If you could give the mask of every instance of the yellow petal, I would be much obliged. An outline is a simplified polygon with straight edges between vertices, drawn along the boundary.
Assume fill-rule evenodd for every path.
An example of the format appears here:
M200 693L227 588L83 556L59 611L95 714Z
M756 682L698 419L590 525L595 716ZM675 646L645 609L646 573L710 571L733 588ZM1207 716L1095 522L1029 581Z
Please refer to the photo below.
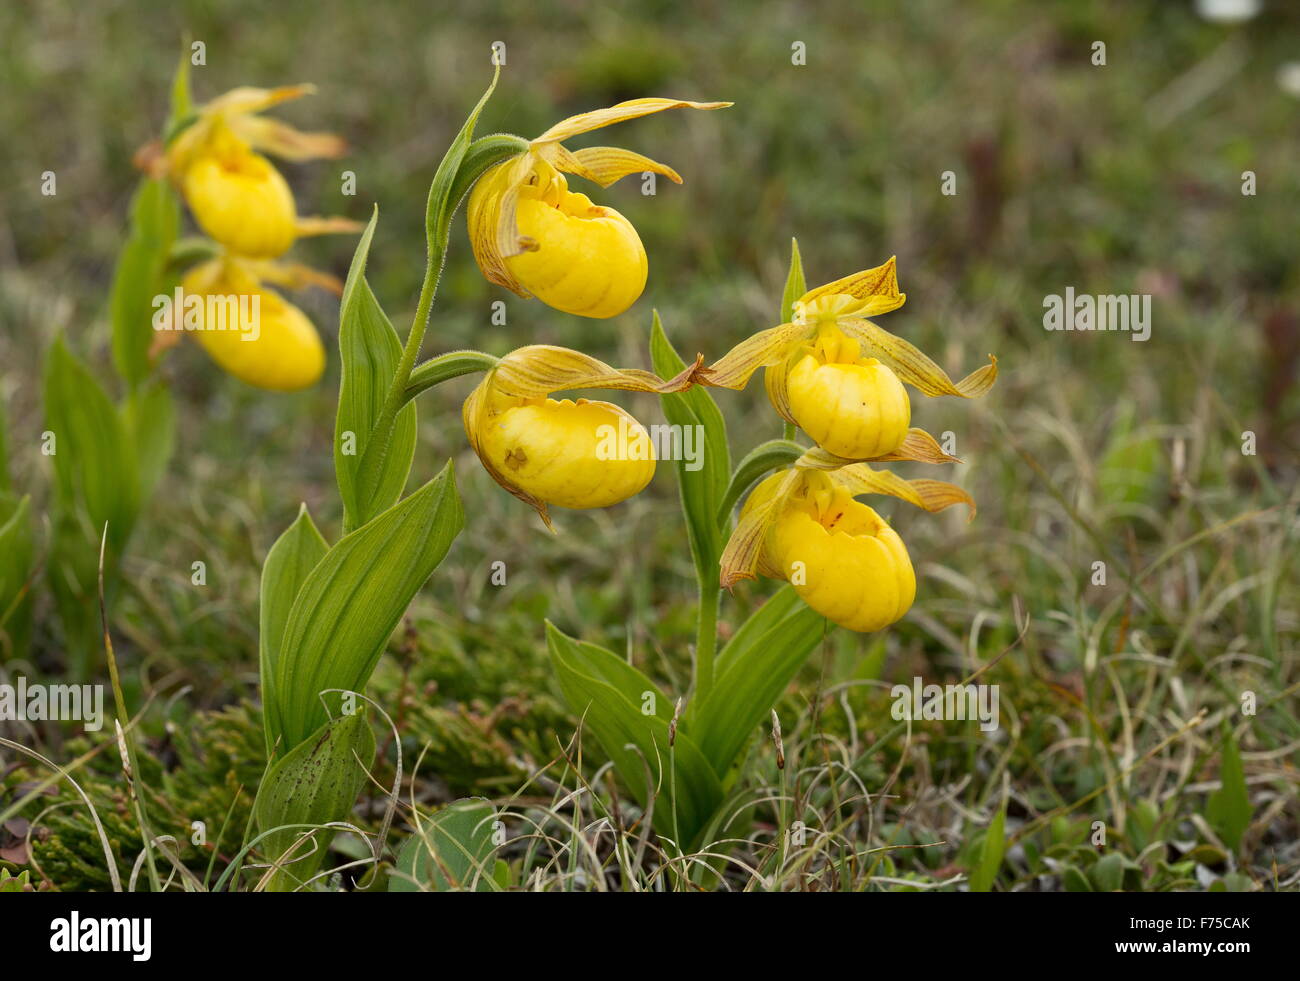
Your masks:
M932 513L957 504L966 504L970 509L969 519L974 520L976 506L974 500L962 489L950 483L928 479L906 480L889 471L875 470L863 462L835 469L819 467L815 469L829 469L829 478L836 484L854 495L870 493L896 497ZM796 463L796 467L817 464L817 451L812 451Z
M857 338L869 353L888 365L902 381L912 385L925 394L932 396L944 395L971 398L982 396L991 388L997 378L997 359L991 354L989 364L973 372L955 384L941 368L913 345L865 320L857 319L845 319L837 322L837 326L845 333Z
M701 369L701 359L672 379L666 381L651 372L638 369L617 369L588 355L565 348L545 345L533 345L518 349L503 357L490 376L491 387L495 394L515 398L539 398L561 391L592 388L664 393L683 391L695 383L695 377Z
M338 296L342 295L344 283L336 276L301 263L287 262L264 261L250 264L256 276L263 281L294 290L300 290L313 286L324 289Z
M703 384L736 390L742 390L757 368L776 364L786 358L795 346L811 334L810 325L788 323L756 333L737 344L732 350L704 370L699 379Z
M684 183L681 176L672 168L635 152L615 147L593 147L571 152L556 143L558 151L554 164L558 170L577 175L606 187L631 174L650 172L661 174L678 184Z
M492 168L477 181L470 195L467 207L467 228L474 257L487 281L511 290L520 296L528 296L527 292L506 266L500 243L504 223L502 213L503 198L509 186L517 181L520 170L526 175L529 165L527 153L506 161ZM516 254L518 236L513 203L510 208L508 236L513 235L511 255Z
M902 306L907 296L899 291L896 270L896 257L892 257L885 264L855 273L805 293L797 302L806 307L813 305L816 301L839 295L849 296L863 302L854 306L852 312L862 316L872 316L887 312Z
M201 112L205 115L218 115L233 116L260 112L275 105L300 98L307 95L315 94L317 88L309 82L297 85L276 87L271 89L252 87L237 87L211 100L203 106Z
M295 225L295 232L298 237L307 237L331 234L358 234L366 228L365 223L338 216L325 217L321 216L299 217Z
M722 587L729 589L742 579L756 579L764 558L764 549L769 532L787 500L803 479L799 471L792 468L773 475L764 481L753 491L725 547L720 560L720 582Z
M573 136L620 122L671 109L683 107L705 110L724 108L733 105L729 102L697 102L659 98L644 98L623 102L611 107L579 114L569 117L553 126L532 142L536 144L560 141Z
M233 130L255 147L280 158L297 162L315 159L333 159L344 155L348 149L347 143L338 135L325 132L305 132L279 120L253 116L238 116L230 120L229 124Z
M949 463L961 463L960 459L945 452L929 433L919 428L911 428L900 447L891 453L875 458L876 462L910 461L936 464Z

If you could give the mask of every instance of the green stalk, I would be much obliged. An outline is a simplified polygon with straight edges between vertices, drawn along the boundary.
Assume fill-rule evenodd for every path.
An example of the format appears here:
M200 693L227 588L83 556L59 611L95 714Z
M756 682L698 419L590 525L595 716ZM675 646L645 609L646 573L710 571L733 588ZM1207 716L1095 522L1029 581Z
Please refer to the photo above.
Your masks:
M451 221L462 199L485 172L509 157L518 155L528 145L522 138L499 134L475 140L460 154L455 153L455 144L442 161L431 184L426 211L426 234L428 246L426 269L414 318L383 408L376 422L376 459L382 460L387 451L397 413L409 398L408 389L427 328L431 308L440 280L448 248ZM483 104L491 93L490 89L465 125L470 130ZM454 374L430 382L431 386Z
M721 589L717 579L700 583L700 597L697 626L695 670L695 695L701 699L711 691L715 678L715 662L718 619Z
M452 378L479 371L488 371L498 363L497 357L481 352L466 350L452 352L427 360L413 369L409 376L404 394L404 402L414 398L422 392Z

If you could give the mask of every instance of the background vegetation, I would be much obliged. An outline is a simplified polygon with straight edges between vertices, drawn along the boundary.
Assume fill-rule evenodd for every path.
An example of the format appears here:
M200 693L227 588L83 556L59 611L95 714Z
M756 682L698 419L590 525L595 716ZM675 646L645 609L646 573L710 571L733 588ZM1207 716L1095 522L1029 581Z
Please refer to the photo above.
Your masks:
M786 767L758 733L743 776L755 802L736 815L730 888L1285 889L1300 883L1297 782L1300 590L1295 569L1300 287L1295 256L1297 98L1278 83L1300 16L1280 8L1238 27L1206 24L1183 2L644 3L595 9L569 2L371 5L322 0L314 3L8 4L1 11L0 371L16 485L46 501L51 477L39 451L41 358L59 331L95 365L108 366L107 289L136 178L130 156L160 129L181 34L206 42L208 64L193 74L199 100L239 86L315 81L320 95L283 111L300 126L344 133L354 149L344 161L287 169L304 213L382 214L369 278L396 324L409 322L423 270L423 208L432 169L489 77L489 44L507 43L504 78L478 129L535 135L563 115L646 94L735 101L723 114L668 114L620 126L616 141L673 164L687 179L644 198L632 180L602 194L637 225L652 259L646 296L616 321L586 321L501 293L478 275L459 222L425 353L472 346L498 354L532 341L578 346L620 365L645 366L652 306L680 350L715 356L776 318L791 236L798 237L811 284L897 256L907 306L881 320L958 375L996 352L1004 373L988 398L963 406L916 399L914 421L935 434L953 430L962 464L941 475L964 485L981 504L975 522L881 502L910 548L921 581L913 612L882 636L833 631L781 707ZM461 795L483 795L509 807L508 883L543 888L687 887L645 843L634 805L617 795L592 746L580 753L546 660L541 620L620 651L678 693L690 655L694 584L670 466L641 497L608 512L561 512L558 537L488 479L467 448L459 420L469 378L422 399L419 479L455 458L468 526L420 598L375 681L406 755L399 836L414 802L427 809ZM186 343L166 361L179 402L179 449L129 552L112 626L129 699L144 710L142 784L158 825L187 844L191 820L207 822L210 844L183 853L201 878L216 847L218 871L232 857L262 765L256 696L258 571L266 549L305 500L318 520L338 528L330 455L338 364L313 391L286 397L245 388ZM0 749L0 866L61 889L108 886L102 851L66 782L8 813L49 771ZM989 736L963 722L896 723L889 714L892 683L959 681L978 669L1001 690L1002 728ZM1152 339L1043 331L1042 298L1070 286L1080 292L1153 294ZM141 847L113 746L77 769L128 871ZM719 396L738 452L780 431L759 386ZM64 763L106 739L69 739L67 726L0 723L1 733ZM6 674L59 678L61 641L40 599L31 665L2 665ZM394 774L392 736L358 822L377 828ZM296 257L344 274L351 241L303 242ZM762 581L723 601L723 632L775 587ZM337 304L322 293L303 303L332 340ZM624 401L645 422L662 420L653 396ZM492 561L508 562L508 585L490 585ZM58 196L40 196L44 170L58 173ZM357 196L340 195L342 170L357 173ZM508 325L489 323L495 299L507 300ZM1258 195L1242 196L1242 171L1258 174ZM202 559L209 584L191 585L190 563ZM780 831L801 819L809 831L803 844ZM791 65L792 42L807 44L807 66ZM958 194L940 195L940 173L951 170ZM1242 454L1243 431L1257 434L1258 455ZM1256 693L1258 714L1241 713L1242 693ZM1107 44L1104 68L1090 63L1096 40Z

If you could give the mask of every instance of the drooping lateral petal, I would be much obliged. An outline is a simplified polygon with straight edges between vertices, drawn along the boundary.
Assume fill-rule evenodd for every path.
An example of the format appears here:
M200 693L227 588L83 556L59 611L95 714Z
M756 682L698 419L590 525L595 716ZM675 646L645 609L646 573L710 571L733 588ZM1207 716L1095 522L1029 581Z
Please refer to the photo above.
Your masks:
M792 468L788 471L771 498L755 506L741 517L731 535L720 558L720 583L723 588L729 589L742 579L756 579L760 559L767 534L785 502L802 478L798 470Z
M792 425L799 425L793 415L788 393L788 369L791 358L787 356L768 366L765 372L764 383L770 402L783 420Z
M704 369L699 380L705 385L742 391L757 368L776 364L787 356L798 343L813 332L808 324L787 323L754 334L739 343L720 359Z
M491 377L492 394L509 397L538 398L565 390L595 388L650 392L662 394L683 391L696 383L696 377L702 370L702 357L672 379L666 381L653 373L638 369L618 369L585 354L565 348L545 345L533 345L518 349L502 358Z
M807 292L797 302L806 306L821 298L839 295L846 295L865 302L863 306L854 307L854 312L863 316L872 316L891 311L903 305L907 296L899 291L896 269L896 257L892 257L885 264L855 273Z
M529 295L508 270L498 244L499 233L502 226L500 206L507 184L516 178L516 166L528 157L522 153L519 158L506 160L490 170L480 178L471 197L467 212L467 228L474 256L483 274L488 281L511 290L522 297ZM513 208L509 219L513 226L514 218Z
M481 440L489 419L494 370L488 373L466 400L462 410L464 427L471 447L492 479L515 497L535 510L549 530L555 531L545 502L515 485L493 465L488 455L483 452Z
M365 223L338 216L307 216L298 218L295 224L295 233L297 237L306 237L330 234L358 234L366 228Z
M891 453L873 459L877 462L887 462L906 461L938 464L963 462L958 458L945 452L931 434L922 429L913 427L909 429L903 443Z
M276 87L271 89L244 86L233 89L211 100L201 108L202 114L233 116L260 112L275 105L316 93L316 87L308 82L296 85Z
M305 132L276 119L247 115L230 118L229 124L236 133L254 147L279 158L297 162L315 159L333 159L344 155L348 149L346 142L338 135L326 132Z
M659 98L644 98L623 102L611 107L578 114L564 119L533 140L534 144L558 141L620 122L671 109L685 107L703 110L710 110L728 107L731 102L697 102Z
M997 376L997 359L990 354L990 364L983 366L956 383L932 360L913 345L865 320L853 318L838 321L837 326L844 332L853 336L862 342L867 353L888 365L902 381L912 385L925 394L931 396L945 395L972 398L984 395L993 385Z
M575 174L598 184L602 187L608 187L629 174L652 172L664 175L677 184L683 183L681 176L671 167L629 150L613 147L591 147L572 152L557 144L558 151L554 164L557 169L569 173Z
M882 494L898 498L930 512L938 512L956 504L966 504L970 509L969 521L974 519L976 507L974 500L962 489L950 483L928 479L906 480L889 471L873 469L864 462L829 471L830 479L853 494Z
M252 264L258 279L292 290L300 290L313 286L321 288L341 297L343 292L344 283L336 276L301 263L272 261L263 261Z

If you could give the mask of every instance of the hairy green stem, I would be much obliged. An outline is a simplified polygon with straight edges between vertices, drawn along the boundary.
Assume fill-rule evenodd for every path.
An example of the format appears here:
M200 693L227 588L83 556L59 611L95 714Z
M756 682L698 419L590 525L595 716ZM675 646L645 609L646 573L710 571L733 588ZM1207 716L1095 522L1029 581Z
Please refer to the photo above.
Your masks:
M479 371L488 371L498 363L497 357L481 352L469 350L462 350L448 353L423 362L411 371L405 390L404 401L409 401L424 391L452 378Z

